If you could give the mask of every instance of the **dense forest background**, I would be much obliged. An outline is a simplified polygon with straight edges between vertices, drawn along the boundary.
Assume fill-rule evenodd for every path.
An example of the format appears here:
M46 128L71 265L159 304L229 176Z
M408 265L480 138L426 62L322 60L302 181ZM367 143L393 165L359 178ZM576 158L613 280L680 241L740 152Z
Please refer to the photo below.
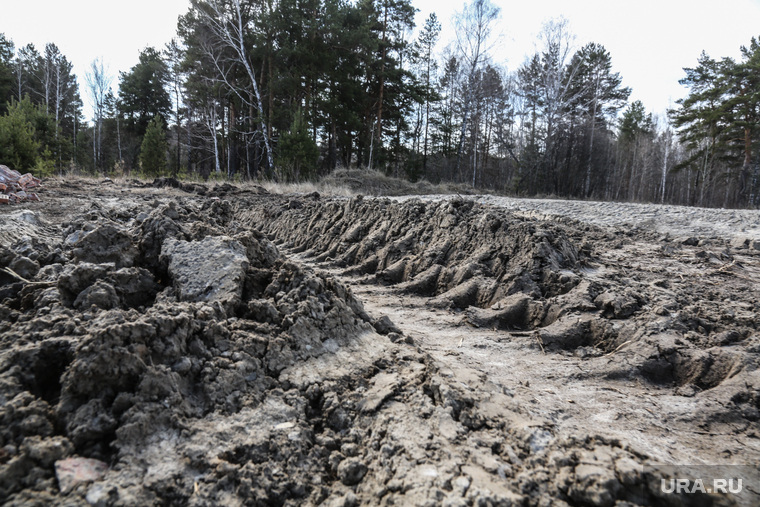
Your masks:
M71 64L53 42L40 49L30 44L19 47L0 33L0 163L45 175L62 172L166 174L294 181L313 179L339 168L366 168L413 180L456 182L517 195L642 201L723 207L758 207L760 203L760 42L754 38L741 51L740 60L699 55L697 67L684 69L683 83L689 92L665 117L653 117L640 101L629 102L630 91L612 69L612 55L597 41L575 48L565 20L549 20L541 33L537 52L511 73L490 54L500 10L488 0L471 0L455 18L456 41L440 41L441 25L433 13L420 28L414 26L415 9L410 0L191 0L190 10L179 20L176 37L163 48L145 48L136 66L113 79L100 59L91 63L81 90ZM83 95L92 105L92 118L84 118Z

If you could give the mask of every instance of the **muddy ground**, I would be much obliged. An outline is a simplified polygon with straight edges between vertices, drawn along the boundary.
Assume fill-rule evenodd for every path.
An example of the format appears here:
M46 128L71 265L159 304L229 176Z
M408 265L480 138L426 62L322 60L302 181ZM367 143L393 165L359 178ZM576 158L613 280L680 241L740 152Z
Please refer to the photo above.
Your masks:
M709 505L757 505L760 458L760 320L760 219L757 212L478 197L374 198L331 199L320 195L273 195L260 188L225 185L80 181L45 181L40 202L0 208L0 503L11 505ZM670 495L661 481L687 473L657 465L721 465L726 474L745 473L743 493Z

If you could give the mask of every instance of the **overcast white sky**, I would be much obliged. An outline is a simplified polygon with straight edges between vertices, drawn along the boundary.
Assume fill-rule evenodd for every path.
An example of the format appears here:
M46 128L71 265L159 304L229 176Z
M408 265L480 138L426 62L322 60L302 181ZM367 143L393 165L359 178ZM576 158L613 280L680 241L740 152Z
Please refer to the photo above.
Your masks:
M621 73L624 84L633 89L632 100L640 99L651 112L661 113L685 92L678 82L683 76L682 68L694 66L702 49L715 58L730 56L738 58L740 45L749 45L751 37L760 35L760 0L640 0L625 2L610 0L491 0L502 9L497 31L502 33L493 60L515 71L527 55L533 53L542 24L548 19L563 16L568 19L578 47L588 42L596 42L605 46L611 54L614 70ZM148 46L162 48L176 33L177 18L188 10L189 0L37 0L33 2L2 0L0 30L13 40L18 48L31 42L41 51L47 42L54 42L74 65L81 84L90 64L95 58L102 57L113 77L114 91L118 86L118 71L128 71L137 61L140 50ZM443 39L452 38L451 16L462 7L461 1L431 0L411 0L418 9L417 24L420 28L431 11L435 11L444 26ZM86 91L82 88L80 93L87 104Z

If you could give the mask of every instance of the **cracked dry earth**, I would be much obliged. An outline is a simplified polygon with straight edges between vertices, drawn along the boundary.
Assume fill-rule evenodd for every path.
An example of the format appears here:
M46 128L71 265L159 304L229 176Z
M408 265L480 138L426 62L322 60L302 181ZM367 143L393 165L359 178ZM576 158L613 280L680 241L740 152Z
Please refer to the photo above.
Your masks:
M628 505L758 505L760 410L759 336L760 220L756 211L703 210L673 207L475 197L375 198L329 199L316 194L280 196L252 187L189 185L165 180L160 188L134 181L122 183L45 181L40 202L0 210L0 502L9 505ZM742 465L746 485L741 494L669 494L660 487L673 465Z

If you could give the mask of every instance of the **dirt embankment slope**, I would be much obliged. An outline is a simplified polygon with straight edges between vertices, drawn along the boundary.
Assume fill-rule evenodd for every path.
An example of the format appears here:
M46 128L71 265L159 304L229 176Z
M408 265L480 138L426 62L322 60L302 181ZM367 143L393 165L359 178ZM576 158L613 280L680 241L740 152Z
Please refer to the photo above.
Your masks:
M0 501L10 505L84 504L101 505L357 505L510 505L644 505L671 500L659 490L659 476L641 466L668 458L660 430L671 429L686 449L728 462L757 463L758 395L757 362L757 256L713 240L688 244L561 220L530 218L465 200L431 203L360 199L333 201L316 196L282 197L227 186L156 189L135 183L112 185L83 182L47 185L41 202L0 211ZM586 426L604 389L609 410L643 412L638 397L655 393L684 402L653 418L658 426L628 428L618 419L608 430Z

